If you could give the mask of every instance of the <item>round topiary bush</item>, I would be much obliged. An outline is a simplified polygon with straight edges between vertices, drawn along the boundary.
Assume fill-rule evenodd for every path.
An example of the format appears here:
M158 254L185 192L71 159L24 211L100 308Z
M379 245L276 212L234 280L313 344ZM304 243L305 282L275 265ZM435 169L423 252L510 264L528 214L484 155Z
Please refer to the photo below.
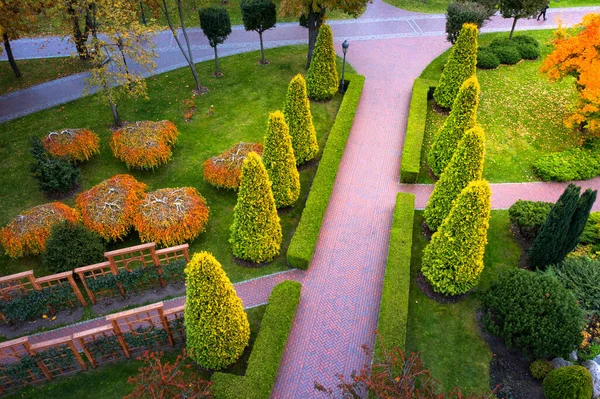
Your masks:
M193 240L204 231L209 217L209 208L204 198L193 187L183 187L181 188L167 188L148 193L139 205L139 210L134 219L134 226L138 232L143 242L154 242L165 246L182 244L187 241Z
M495 38L490 42L489 47L492 48L497 47L516 46L516 43L512 40L508 38Z
M539 41L533 37L532 36L524 35L517 35L512 38L513 43L514 42L518 44L516 45L524 45L522 44L532 45L539 48Z
M169 121L164 120L159 122L149 121L143 121L132 124L124 124L124 126L114 132L110 143L114 156L127 164L127 168L153 169L160 165L167 163L170 159L172 155L172 146L176 141L179 133L175 125Z
M544 380L545 377L554 369L553 365L550 361L543 359L538 359L530 364L530 371L533 377L539 380Z
M530 60L535 60L539 58L541 54L539 47L537 47L531 44L518 44L517 48L523 59Z
M567 366L555 369L547 375L543 383L544 394L547 399L591 399L593 392L592 378L590 373L585 367L579 366Z
M147 186L136 180L132 175L121 174L105 180L88 190L79 194L76 199L76 204L82 215L83 224L90 230L95 232L107 240L116 240L125 236L132 225Z
M519 62L522 58L517 46L513 45L509 46L498 46L490 47L494 53L498 58L502 64L513 65Z
M483 48L479 48L477 56L477 67L481 69L495 69L500 65L500 61L493 51L489 48L485 47Z
M44 251L53 226L65 220L74 223L78 222L80 218L79 213L74 209L66 205L59 202L53 202L34 207L18 215L0 230L0 243L3 247L6 254L12 258L18 258L31 255L38 255Z
M44 147L50 154L56 157L64 157L73 162L80 162L88 160L94 155L100 153L100 142L98 136L89 129L64 129L60 131L51 132L42 139Z
M42 256L42 263L50 270L55 273L67 271L80 267L100 262L104 260L105 245L101 237L96 233L90 231L80 224L76 224L66 221L54 226L46 243L46 248Z
M205 161L203 174L205 181L219 188L225 188L237 190L239 189L242 165L248 154L252 151L262 156L263 150L263 146L259 143L246 143L240 142L227 150L218 156L212 157Z

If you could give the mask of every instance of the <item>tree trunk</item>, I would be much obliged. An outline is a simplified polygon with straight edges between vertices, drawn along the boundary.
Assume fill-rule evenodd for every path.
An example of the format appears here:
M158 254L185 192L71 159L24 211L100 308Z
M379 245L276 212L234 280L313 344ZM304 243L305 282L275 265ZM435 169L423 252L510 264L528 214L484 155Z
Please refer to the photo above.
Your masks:
M87 46L87 41L89 34L89 30L87 24L83 32L81 31L79 17L76 12L74 8L74 1L70 1L68 5L67 12L70 15L72 27L73 40L77 50L78 55L81 60L89 60L89 52Z
M219 77L219 70L218 57L217 46L215 43L214 47L215 59L215 76L218 77Z
M181 0L177 0L178 12L180 20L182 32L183 32L187 47L188 53L188 64L189 64L196 83L196 90L201 93L209 91L208 89L201 85L193 59L192 53L189 40L185 26L184 21L183 13L181 4ZM165 7L166 9L166 2Z
M265 54L264 56L263 38L262 36L263 32L261 31L259 31L260 44L261 52L261 61L260 63L264 65L265 63L266 65Z
M120 118L119 111L118 113L117 105L109 99L109 103L113 114L114 123L115 127L120 127L122 126L122 122Z
M515 28L518 18L519 17L514 17L513 23L512 26L509 37L509 39L512 39Z
M143 2L140 0L139 2L141 13L142 21L143 25L147 25L147 22L143 5Z
M14 58L7 33L3 33L3 41L4 45L10 65L12 69L15 74L16 78L18 78L22 77L22 75L18 67Z
M317 40L318 34L319 29L322 24L325 13L325 8L321 7L319 11L314 10L311 5L309 8L307 19L308 35L308 49L306 69L309 69L315 45Z

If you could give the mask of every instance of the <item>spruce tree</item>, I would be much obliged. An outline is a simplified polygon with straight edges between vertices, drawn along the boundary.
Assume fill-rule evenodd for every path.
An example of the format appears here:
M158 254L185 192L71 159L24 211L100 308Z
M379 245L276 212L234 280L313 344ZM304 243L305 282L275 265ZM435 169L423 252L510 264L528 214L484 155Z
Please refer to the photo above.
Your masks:
M459 90L464 81L476 73L477 54L478 44L477 40L478 34L478 29L476 25L468 23L464 24L453 47L451 48L450 53L433 96L438 105L444 108L451 108Z
M484 162L485 146L484 132L480 126L476 127L466 132L460 142L450 162L435 185L434 190L429 199L424 215L427 225L432 231L436 231L451 210L453 201L470 182L476 180L481 180Z
M186 280L186 296L184 314L184 320L186 332L186 344L188 353L201 367L213 370L222 369L236 362L243 352L249 342L250 332L249 322L241 301L220 263L208 252L195 253L185 270Z
M435 135L430 149L428 153L428 163L431 169L436 176L440 176L446 166L450 161L454 152L463 136L466 131L473 128L476 122L477 111L479 103L480 85L475 74L463 83L457 96L450 114L440 129Z
M279 254L282 238L282 231L267 171L259 155L254 152L250 152L244 161L242 168L240 186L238 192L237 204L234 209L234 219L231 229L230 243L232 244L234 257L258 263L269 261Z
M459 195L453 203L452 209L437 231L423 252L422 265L422 272L436 293L447 295L457 295L465 293L476 285L478 278L484 267L483 259L487 242L487 234L491 209L491 190L487 180L472 181Z
M333 35L329 25L324 24L319 28L319 32L311 63L307 73L307 89L309 98L315 100L329 100L337 92L339 85L336 63L336 56L333 44Z
M551 264L561 262L562 251L565 246L565 239L569 231L569 227L579 201L580 187L573 184L569 184L553 207L552 207L533 244L529 251L530 261L531 265L536 268L544 269Z
M292 147L292 142L284 116L280 111L275 111L269 115L267 132L264 141L264 149L262 159L272 184L272 191L277 209L292 205L296 202L300 194L300 179L298 171L296 167L296 161Z
M577 206L571 220L566 238L562 250L562 261L564 257L575 249L579 242L588 220L592 208L597 196L597 190L592 190L588 188L581 196L578 201Z
M319 150L319 146L310 108L310 103L307 96L306 82L302 75L298 73L291 81L288 88L284 110L285 119L288 126L290 135L292 139L292 144L297 166L313 159L317 154Z

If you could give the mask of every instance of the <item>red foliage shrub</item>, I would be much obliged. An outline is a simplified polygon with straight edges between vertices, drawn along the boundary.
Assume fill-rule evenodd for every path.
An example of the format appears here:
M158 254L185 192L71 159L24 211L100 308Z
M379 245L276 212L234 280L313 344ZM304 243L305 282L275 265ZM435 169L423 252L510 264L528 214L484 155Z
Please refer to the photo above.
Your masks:
M100 153L100 144L98 136L89 129L64 129L57 132L51 132L42 139L44 147L50 154L56 157L65 157L74 162L80 162L88 160L94 155Z
M238 143L223 153L207 160L204 164L204 180L217 187L221 188L238 189L240 182L240 178L243 161L250 152L255 152L259 155L262 155L263 147L261 143Z

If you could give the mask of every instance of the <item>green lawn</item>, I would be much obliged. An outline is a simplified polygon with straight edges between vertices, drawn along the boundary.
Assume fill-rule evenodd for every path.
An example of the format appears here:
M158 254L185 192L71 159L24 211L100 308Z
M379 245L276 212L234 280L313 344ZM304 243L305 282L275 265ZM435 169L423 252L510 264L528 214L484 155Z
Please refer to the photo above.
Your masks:
M396 7L407 10L412 11L425 13L444 14L446 13L447 7L453 0L383 0L387 3ZM582 7L583 6L596 6L600 5L600 0L550 0L550 8ZM547 14L552 19L552 14L551 12Z
M7 61L0 61L0 95L25 88L45 82L85 71L89 68L89 64L74 57L63 57L59 58L40 59L22 60L17 60L17 64L22 74L22 78L16 78L12 69Z
M100 367L68 377L62 377L37 387L28 387L12 395L7 395L6 399L26 398L31 399L63 398L92 399L98 398L107 399L120 399L131 392L133 386L127 383L128 376L136 375L143 362L131 360ZM247 310L251 329L250 344L239 361L227 371L238 375L243 375L248 358L261 325L262 318L266 309L266 305ZM165 353L165 358L171 361L175 359L180 350ZM207 380L211 377L198 372L194 372L198 377Z
M448 391L457 386L469 392L481 393L489 390L489 366L492 353L480 334L476 319L476 314L479 304L478 295L485 290L501 270L517 265L521 250L509 230L510 223L507 211L492 211L491 224L488 234L488 244L485 255L485 266L479 286L464 299L456 304L443 305L425 296L416 284L415 279L420 268L422 252L427 242L421 231L423 219L422 212L416 213L413 233L413 242L410 295L406 351L411 352L420 351L425 368L429 369L433 377L441 382L443 389Z
M123 163L114 158L108 144L112 119L109 108L101 102L98 96L88 97L0 125L0 227L24 210L47 201L40 192L36 182L29 174L29 137L33 135L41 137L50 131L66 127L88 127L101 136L101 154L82 165L82 185L86 189L118 173L130 173L149 186L149 190L168 187L193 186L206 198L211 210L206 232L191 244L191 252L206 250L212 252L222 264L230 279L236 282L286 269L285 252L302 211L316 167L312 166L301 171L301 198L294 208L281 216L284 238L280 256L267 266L260 268L245 268L234 263L228 241L236 198L236 192L216 189L203 181L202 166L205 160L220 153L239 141L262 141L265 133L268 112L283 108L288 83L295 74L304 71L306 46L295 46L266 51L271 63L265 67L257 64L258 54L254 52L223 58L221 65L225 75L222 79L212 78L213 62L198 63L199 74L203 84L209 87L210 93L194 98L198 109L192 121L187 124L183 119L184 107L183 100L190 97L193 82L189 69L185 68L159 75L148 80L149 100L125 101L118 105L124 121L169 119L177 125L181 133L171 161L154 171L128 171ZM335 118L341 99L337 94L332 101L313 103L311 108L321 150ZM41 266L38 257L12 260L2 253L0 257L0 276L31 269L39 276L50 273ZM120 247L138 244L137 234L132 233L127 239L112 246ZM214 115L207 116L210 105L214 105ZM64 201L70 205L74 202L72 198Z
M535 61L523 61L513 66L504 65L494 70L476 70L482 92L478 114L478 122L483 126L486 136L486 157L483 176L491 182L525 182L538 180L532 169L532 162L542 155L567 149L577 145L578 133L564 126L563 120L570 114L571 108L577 99L577 95L572 79L566 79L557 83L551 83L539 71L542 59ZM432 182L426 163L426 152L431 144L432 137L442 124L445 118L433 110L430 101L421 161L422 165L418 182ZM431 63L423 72L421 77L438 80L447 55L447 51ZM526 34L534 36L543 44L552 36L552 31L530 31ZM483 34L480 38L480 45L484 46L496 37L506 36L506 33ZM550 46L544 44L542 58L551 50Z

